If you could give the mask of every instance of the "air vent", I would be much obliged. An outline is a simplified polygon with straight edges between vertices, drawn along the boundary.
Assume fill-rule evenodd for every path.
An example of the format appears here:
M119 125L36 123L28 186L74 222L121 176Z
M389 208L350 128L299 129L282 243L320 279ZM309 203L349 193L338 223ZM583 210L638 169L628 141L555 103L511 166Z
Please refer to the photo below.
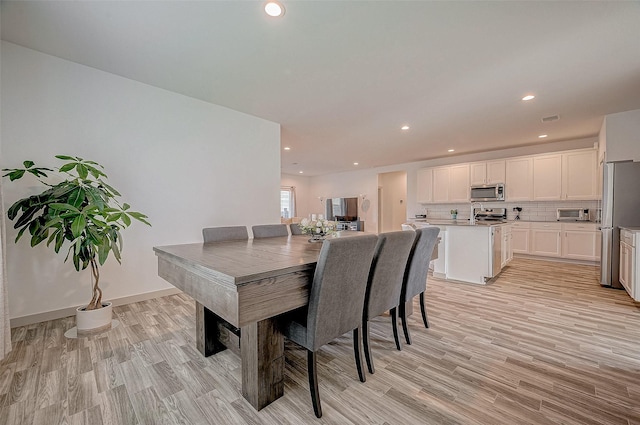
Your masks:
M555 115L551 116L544 117L540 120L543 122L551 122L559 120L559 115Z

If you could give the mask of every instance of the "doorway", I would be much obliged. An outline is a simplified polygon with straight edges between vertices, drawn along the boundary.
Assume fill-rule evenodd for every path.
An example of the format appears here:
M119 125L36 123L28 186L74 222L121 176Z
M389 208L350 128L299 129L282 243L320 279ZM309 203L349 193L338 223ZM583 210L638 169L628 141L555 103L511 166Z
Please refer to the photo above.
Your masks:
M407 216L406 207L407 185L407 173L402 171L395 172L383 173L378 174L378 228L379 232L399 231L402 223L406 222Z

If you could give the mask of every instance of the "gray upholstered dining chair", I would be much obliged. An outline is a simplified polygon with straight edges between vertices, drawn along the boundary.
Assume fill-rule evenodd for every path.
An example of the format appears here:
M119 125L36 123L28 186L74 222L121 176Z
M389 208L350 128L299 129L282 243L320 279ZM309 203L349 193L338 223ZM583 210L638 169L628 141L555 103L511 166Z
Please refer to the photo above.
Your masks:
M324 240L319 256L310 290L309 302L307 306L279 317L280 326L284 336L307 350L307 363L310 393L315 414L319 419L322 415L317 377L316 352L324 345L347 332L352 331L356 365L361 382L366 380L362 367L359 329L361 324L364 297L366 289L368 276L377 240L376 235L359 235L350 237Z
M252 226L252 228L254 239L275 237L288 236L289 234L286 224L268 224L266 225L256 225Z
M204 228L202 230L204 243L234 240L244 240L248 239L248 232L246 226L228 226L224 227L220 227Z
M413 297L419 294L422 317L425 327L429 329L429 325L424 300L424 293L426 289L427 276L430 261L440 230L438 227L427 227L425 228L416 229L416 237L413 248L410 254L404 276L401 295L399 312L406 341L407 344L411 344L410 336L407 324L406 313L406 303L412 301Z
M367 289L365 295L362 322L363 343L366 362L370 373L374 373L373 360L371 356L368 321L390 310L394 338L397 350L401 349L398 333L397 322L397 309L400 299L404 274L410 253L413 246L416 234L413 232L398 231L379 234L368 280Z
M299 223L292 223L289 225L292 236L293 235L299 235L303 234Z

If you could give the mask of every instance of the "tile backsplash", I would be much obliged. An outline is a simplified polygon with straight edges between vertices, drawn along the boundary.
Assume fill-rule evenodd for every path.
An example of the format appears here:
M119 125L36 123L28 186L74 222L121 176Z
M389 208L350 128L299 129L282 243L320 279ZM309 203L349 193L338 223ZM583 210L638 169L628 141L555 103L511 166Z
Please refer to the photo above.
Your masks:
M486 208L507 208L507 220L514 220L517 212L512 209L516 207L521 207L520 218L523 221L556 221L556 212L557 208L573 208L594 209L599 207L600 201L565 201L533 202L530 201L526 202L493 202L481 203ZM409 212L409 218L413 218L417 214L426 214L427 218L440 219L451 219L450 211L457 208L458 214L457 219L469 219L471 214L470 203L459 203L457 204L434 204L418 207L417 211Z

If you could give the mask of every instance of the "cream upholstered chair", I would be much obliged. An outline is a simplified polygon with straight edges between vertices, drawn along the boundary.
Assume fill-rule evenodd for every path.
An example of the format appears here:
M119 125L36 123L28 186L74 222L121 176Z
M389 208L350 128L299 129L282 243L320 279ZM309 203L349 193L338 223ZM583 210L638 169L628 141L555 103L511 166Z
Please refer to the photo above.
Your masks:
M252 226L252 228L254 239L274 237L288 236L289 234L286 224L268 224L266 225L256 225Z
M362 382L366 380L360 358L360 341L359 330L362 318L363 302L367 284L367 280L375 247L378 239L375 235L359 235L351 237L328 239L323 242L310 290L308 306L280 316L280 327L286 338L307 349L307 361L310 392L315 414L319 419L322 415L317 377L316 352L324 345L347 332L353 331L354 354L359 377Z
M412 232L398 231L379 234L368 280L367 289L365 296L362 323L364 352L369 372L374 373L373 360L371 356L368 320L380 315L386 311L390 311L394 338L397 350L401 349L400 342L398 337L397 318L396 314L402 288L403 278L409 255L413 246L416 234Z
M202 231L203 235L203 239L205 243L211 242L215 242L233 240L243 240L248 239L248 232L246 226L229 226L225 227L221 227L203 228Z
M406 303L412 300L414 296L420 294L420 305L424 324L427 329L429 325L424 300L424 293L426 289L426 284L429 265L431 258L440 230L438 227L427 227L425 228L416 229L416 239L408 260L404 276L402 290L400 298L400 317L402 324L405 337L407 344L411 344L410 334L407 326L406 311Z

